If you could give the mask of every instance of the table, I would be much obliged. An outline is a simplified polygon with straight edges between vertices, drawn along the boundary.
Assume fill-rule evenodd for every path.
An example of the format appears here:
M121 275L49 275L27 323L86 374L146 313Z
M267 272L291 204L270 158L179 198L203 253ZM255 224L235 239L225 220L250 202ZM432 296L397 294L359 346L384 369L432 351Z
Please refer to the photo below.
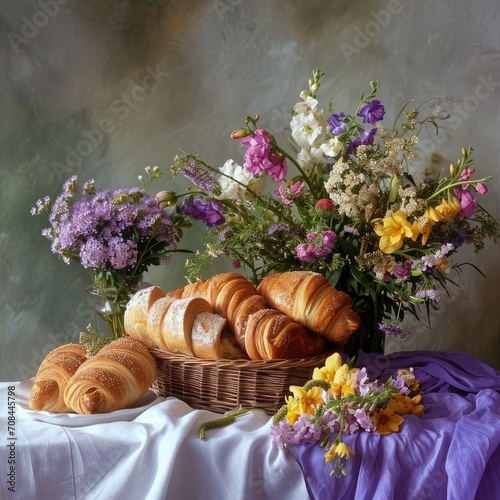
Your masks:
M4 499L72 499L175 500L206 499L210 500L269 499L305 500L309 498L362 499L446 498L451 499L500 499L500 373L464 354L415 351L386 356L361 353L356 364L379 374L413 366L423 388L426 413L423 418L408 416L399 433L387 436L365 433L346 437L346 442L357 454L350 460L347 478L331 478L321 450L317 445L291 448L289 453L275 448L270 437L271 417L260 411L253 411L242 416L230 426L208 431L205 442L198 439L199 424L218 416L205 410L195 410L176 398L161 398L151 407L130 421L106 423L84 426L63 426L29 420L19 407L10 404L9 388L18 387L18 383L0 382L0 491ZM15 493L9 492L10 480L15 484Z

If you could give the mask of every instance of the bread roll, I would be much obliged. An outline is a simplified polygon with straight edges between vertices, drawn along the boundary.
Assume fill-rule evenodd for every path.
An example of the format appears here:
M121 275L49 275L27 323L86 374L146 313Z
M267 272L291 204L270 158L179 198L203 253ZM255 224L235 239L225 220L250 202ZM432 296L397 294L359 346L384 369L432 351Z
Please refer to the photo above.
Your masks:
M64 395L64 400L67 406L77 413L86 414L106 413L130 407L142 397L155 380L157 372L155 361L145 344L139 340L132 337L123 337L113 341L100 350L96 355L82 363L78 369L68 382Z
M162 323L161 332L161 344L166 346L166 350L175 353L179 353L194 356L193 347L192 332L195 319L197 315L203 312L213 313L213 309L207 301L198 297L175 299L168 308Z
M127 305L124 316L124 330L127 335L137 338L149 346L154 347L154 344L149 337L147 330L147 321L149 312L154 303L160 298L166 296L159 286L152 286L147 288L140 290L133 295Z
M64 401L64 392L70 379L80 366L87 359L84 347L76 344L66 344L55 349L48 353L38 368L30 394L29 403L29 408L36 411L44 410L58 413L71 411Z

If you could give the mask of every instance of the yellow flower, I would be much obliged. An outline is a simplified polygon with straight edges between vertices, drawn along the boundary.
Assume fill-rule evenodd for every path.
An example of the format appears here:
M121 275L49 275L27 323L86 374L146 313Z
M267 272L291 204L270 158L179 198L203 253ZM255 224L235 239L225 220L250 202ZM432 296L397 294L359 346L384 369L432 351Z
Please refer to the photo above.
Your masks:
M341 440L339 443L335 442L333 443L327 453L325 453L325 462L328 463L332 462L336 457L344 458L349 459L351 455L354 456L354 451L343 442Z
M314 369L312 378L315 380L324 380L328 382L333 382L336 372L342 365L342 359L340 354L337 352L328 357L325 362L325 366L321 368L316 368Z
M419 416L423 416L424 412L424 407L421 403L422 396L420 394L413 397L413 398L400 394L393 396L388 403L387 407L399 415L412 414Z
M286 418L290 425L293 425L298 419L300 415L299 404L297 400L294 397L290 396L285 396L285 402L287 403L288 407Z
M374 230L377 235L381 236L379 243L379 247L382 252L389 254L399 250L403 245L403 240L406 238L413 238L415 234L415 230L407 219L407 216L402 211L398 211L390 216L384 218L375 226Z
M441 205L436 206L436 210L441 216L443 221L448 222L461 210L461 206L460 201L455 197L453 195L449 201L444 199L441 200Z
M442 214L433 207L429 205L426 209L422 218L424 222L415 221L412 226L414 231L414 235L412 239L415 241L418 237L418 233L422 235L422 244L425 245L432 230L435 224L443 220Z
M378 433L383 435L388 434L399 431L399 426L403 423L404 419L402 416L396 413L388 407L385 409L380 410L372 416L372 421L375 426Z
M322 396L322 389L318 387L314 387L306 392L302 387L296 386L290 386L290 391L292 392L295 399L298 403L299 415L308 414L313 414L315 407L325 402Z
M347 364L343 364L335 373L335 375L331 383L331 387L329 391L333 396L339 397L344 395L343 393L344 389L343 388L348 380L349 376L349 367Z

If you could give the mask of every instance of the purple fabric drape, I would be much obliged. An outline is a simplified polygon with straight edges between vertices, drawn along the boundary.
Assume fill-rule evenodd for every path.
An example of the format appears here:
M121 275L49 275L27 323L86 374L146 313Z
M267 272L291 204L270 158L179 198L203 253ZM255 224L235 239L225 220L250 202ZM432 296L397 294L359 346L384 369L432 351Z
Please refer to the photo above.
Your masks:
M350 459L347 466L347 477L338 478L330 476L331 466L324 461L324 449L317 444L305 444L288 448L302 468L310 497L317 500L330 499L382 500L401 499L500 500L500 372L463 353L408 351L385 356L361 352L355 366L366 367L370 378L385 379L399 369L412 367L421 384L425 414L422 418L407 414L399 433L383 436L373 433L360 433L345 437L343 441L354 450L355 456Z

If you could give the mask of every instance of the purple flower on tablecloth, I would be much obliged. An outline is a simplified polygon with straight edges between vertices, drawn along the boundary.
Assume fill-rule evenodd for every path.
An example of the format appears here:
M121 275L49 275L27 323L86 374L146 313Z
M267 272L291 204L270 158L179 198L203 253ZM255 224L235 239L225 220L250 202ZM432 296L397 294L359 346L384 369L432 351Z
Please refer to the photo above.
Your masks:
M359 408L355 411L354 415L360 428L366 431L367 432L373 432L375 431L375 427L369 416L363 408Z
M359 110L357 115L362 117L364 123L374 124L379 121L382 120L385 114L385 110L384 107L379 100L374 100L369 103L365 103Z
M186 200L180 208L181 213L192 217L197 220L203 221L210 229L221 225L225 222L225 218L222 212L224 207L223 203L213 200L209 200L205 202L200 198L194 198L192 201Z
M287 164L284 156L277 152L273 151L271 135L264 129L256 129L253 135L249 135L240 142L247 150L244 156L245 162L244 167L252 174L256 177L261 173L264 172L276 182L280 182L285 178L287 171Z
M396 378L392 380L392 385L397 388L400 392L401 394L406 395L410 394L410 390L406 387L405 382L405 380L400 377Z

